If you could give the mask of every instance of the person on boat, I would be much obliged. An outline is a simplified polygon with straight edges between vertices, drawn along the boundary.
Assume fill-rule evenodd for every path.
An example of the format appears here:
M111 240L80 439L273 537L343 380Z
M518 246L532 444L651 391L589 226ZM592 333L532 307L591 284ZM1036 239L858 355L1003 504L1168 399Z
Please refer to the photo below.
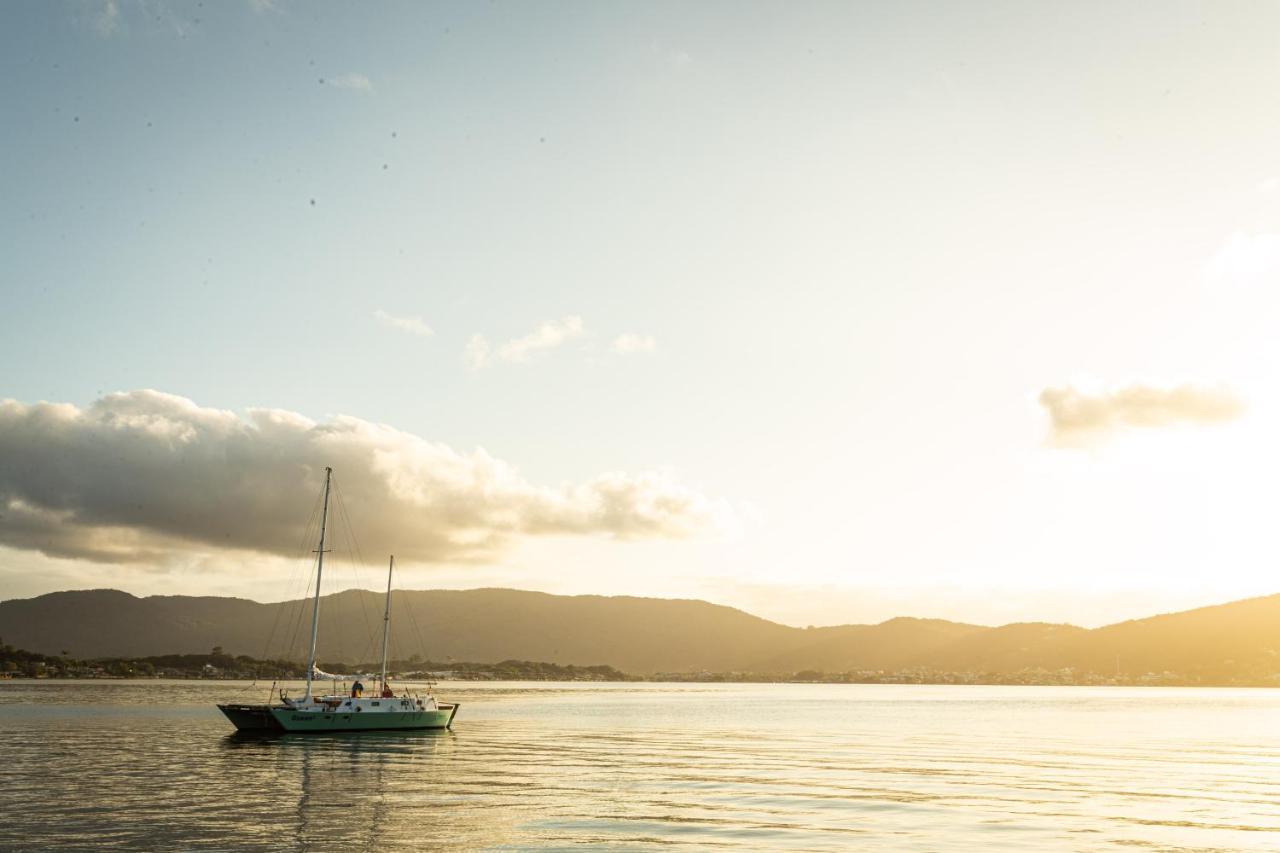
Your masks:
M357 679L352 686L351 697L354 698L360 698L362 695L364 687L362 683Z
M390 686L384 681L381 696L383 698L394 698L394 692Z

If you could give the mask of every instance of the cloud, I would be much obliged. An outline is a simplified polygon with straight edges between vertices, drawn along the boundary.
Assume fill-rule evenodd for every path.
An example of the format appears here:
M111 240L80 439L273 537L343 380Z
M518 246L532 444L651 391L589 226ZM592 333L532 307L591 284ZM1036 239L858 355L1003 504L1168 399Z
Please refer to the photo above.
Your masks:
M367 76L357 73L346 73L326 80L328 83L338 88L355 91L370 92L373 88L373 84Z
M178 553L250 551L296 557L305 538L308 508L315 506L326 464L333 467L350 525L366 553L393 553L413 563L492 560L518 537L551 535L604 536L620 539L685 537L732 518L727 507L661 474L606 473L583 483L548 487L531 485L510 465L478 449L468 454L388 426L341 415L319 423L285 410L254 409L241 416L151 389L109 394L83 409L67 404L0 401L0 545L99 562L160 563Z
M120 9L116 0L105 0L94 20L94 27L100 37L107 38L118 32L120 25Z
M192 17L193 7L184 9L168 0L81 0L76 5L79 9L73 19L78 26L85 26L101 39L125 38L135 33L157 35L168 32L183 38L200 19Z
M625 333L615 338L611 346L614 352L620 354L629 354L641 352L650 352L656 349L656 340L651 336L646 336L630 333Z
M511 363L520 363L528 361L533 353L557 347L571 339L582 335L586 332L581 316L569 315L557 321L546 322L527 335L509 340L494 349L483 335L475 334L470 338L464 352L464 363L473 370L477 370L491 363L493 357Z
M381 309L373 311L373 317L380 323L386 326L415 335L426 337L432 336L435 331L418 315L406 315L400 316L391 314Z
M1212 281L1232 281L1250 284L1271 284L1280 282L1280 234L1265 232L1254 234L1235 232L1226 241L1206 262L1204 270L1206 277Z
M464 348L463 357L464 364L471 370L479 370L488 364L491 348L486 338L479 334L473 334Z
M499 347L497 351L498 357L509 362L526 362L532 353L541 350L557 347L572 338L582 335L584 331L583 321L580 317L570 315L560 320L544 323L531 333L522 337L510 340Z
M685 50L662 44L656 41L650 41L649 48L651 55L656 59L660 66L672 71L681 72L688 68L693 62L691 54Z
M1043 389L1038 399L1050 417L1051 439L1054 443L1068 446L1105 436L1125 427L1161 427L1182 424L1210 424L1236 419L1243 412L1243 404L1235 395L1225 389L1199 387L1186 384L1171 388L1162 388L1139 384L1134 384L1110 392L1089 394L1068 386Z

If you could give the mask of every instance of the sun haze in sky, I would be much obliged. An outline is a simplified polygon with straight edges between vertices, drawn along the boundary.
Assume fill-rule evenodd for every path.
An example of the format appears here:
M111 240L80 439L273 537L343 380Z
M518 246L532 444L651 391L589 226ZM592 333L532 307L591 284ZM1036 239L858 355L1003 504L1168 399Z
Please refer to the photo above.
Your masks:
M984 622L1038 619L1091 624L1275 591L1276 434L1280 434L1280 58L1276 4L1008 4L1004 3L386 4L88 1L8 4L0 32L5 127L0 150L0 597L78 587L282 599L322 467L334 465L365 553L401 555L399 583L414 588L504 586L559 592L706 598L794 624L870 621L905 614Z

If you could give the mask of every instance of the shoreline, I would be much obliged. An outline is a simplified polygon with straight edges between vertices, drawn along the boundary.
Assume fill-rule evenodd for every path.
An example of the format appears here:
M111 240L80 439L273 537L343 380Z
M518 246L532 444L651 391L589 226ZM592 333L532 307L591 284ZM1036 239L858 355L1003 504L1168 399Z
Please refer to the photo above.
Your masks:
M1081 687L1248 689L1280 689L1280 683L1250 682L1211 682L1180 680L1117 679L1072 682L1044 680L1021 680L990 678L940 680L803 680L761 677L720 678L660 677L635 676L617 679L601 678L503 678L467 677L435 678L389 675L389 680L404 683L530 684L687 685L763 685L832 686L836 685L861 686L1038 687ZM302 683L305 679L295 676L279 679L268 677L214 677L167 675L145 676L35 676L0 674L0 685L7 683L125 682L136 683L175 682L208 682L212 683L277 681L281 683Z

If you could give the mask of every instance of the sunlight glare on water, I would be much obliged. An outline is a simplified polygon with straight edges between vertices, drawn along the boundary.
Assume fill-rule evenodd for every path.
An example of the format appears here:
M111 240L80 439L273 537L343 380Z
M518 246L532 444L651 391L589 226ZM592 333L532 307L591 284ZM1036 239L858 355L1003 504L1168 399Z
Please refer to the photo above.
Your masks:
M0 848L265 849L468 848L604 846L836 850L854 847L978 850L1002 848L1113 849L1118 845L1165 849L1274 849L1280 845L1280 692L1265 690L810 685L517 684L451 683L438 688L442 700L462 703L453 731L262 737L237 736L213 704L220 701L265 702L268 685L237 682L0 682Z

